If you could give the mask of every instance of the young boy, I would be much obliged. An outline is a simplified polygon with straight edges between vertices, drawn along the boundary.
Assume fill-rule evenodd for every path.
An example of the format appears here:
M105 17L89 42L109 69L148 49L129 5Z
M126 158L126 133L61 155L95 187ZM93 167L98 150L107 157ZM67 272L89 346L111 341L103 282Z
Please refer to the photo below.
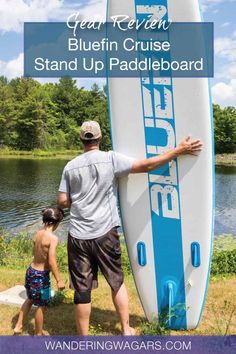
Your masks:
M43 334L43 324L45 308L49 304L51 297L51 292L50 271L52 271L57 283L57 287L60 291L65 288L63 280L61 279L56 260L56 248L58 244L58 237L53 234L62 220L64 216L63 210L59 208L47 207L42 212L43 228L35 234L33 241L33 261L26 271L25 282L25 286L27 294L27 299L22 306L20 312L18 320L14 329L14 334L20 334L23 329L23 323L32 305L38 306L35 313L35 335L39 336Z

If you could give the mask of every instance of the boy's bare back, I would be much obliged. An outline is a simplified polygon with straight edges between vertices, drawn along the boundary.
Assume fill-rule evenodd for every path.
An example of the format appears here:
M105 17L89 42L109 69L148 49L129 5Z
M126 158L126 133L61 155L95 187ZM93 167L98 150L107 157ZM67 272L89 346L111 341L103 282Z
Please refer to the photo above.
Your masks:
M49 255L49 250L51 245L56 243L57 245L58 241L58 238L52 232L45 230L39 230L41 231L37 232L33 239L33 261L32 265L34 269L41 270L50 270L48 257Z
M23 304L14 330L14 334L18 334L22 333L24 320L33 304L38 307L35 313L35 335L43 335L43 327L44 311L45 307L49 305L51 298L51 291L50 270L53 274L57 285L57 289L63 290L66 286L61 278L57 264L56 255L56 250L58 243L58 237L52 233L57 229L59 223L63 220L64 214L62 209L55 207L47 207L42 211L43 223L43 228L37 232L33 239L33 261L26 270L25 279L25 285L27 296L27 298Z

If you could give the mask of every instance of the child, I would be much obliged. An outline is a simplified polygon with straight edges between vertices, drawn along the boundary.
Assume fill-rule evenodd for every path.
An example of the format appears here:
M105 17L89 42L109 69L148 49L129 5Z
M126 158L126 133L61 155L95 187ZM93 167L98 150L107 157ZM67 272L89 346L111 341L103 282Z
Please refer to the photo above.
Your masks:
M27 294L27 299L22 306L20 312L18 320L14 329L14 334L21 334L23 327L23 323L32 305L37 306L35 317L35 335L43 335L43 324L45 308L49 303L51 298L51 283L49 274L51 270L57 282L57 287L60 291L65 288L64 283L60 276L56 259L56 248L58 244L58 237L53 234L62 220L64 216L63 210L59 208L47 207L42 212L43 228L34 236L33 243L33 261L26 271L25 282L25 286Z

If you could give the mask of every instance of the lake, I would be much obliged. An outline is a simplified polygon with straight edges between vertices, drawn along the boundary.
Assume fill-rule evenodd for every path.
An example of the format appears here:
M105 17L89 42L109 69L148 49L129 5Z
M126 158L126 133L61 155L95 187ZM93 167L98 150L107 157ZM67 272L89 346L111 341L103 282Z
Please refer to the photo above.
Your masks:
M15 234L22 230L26 230L33 233L39 226L41 218L40 213L43 208L48 205L55 204L56 201L57 191L62 171L67 161L57 159L48 160L14 159L0 159L0 227L8 230L11 234ZM218 235L224 233L236 235L236 167L216 167L216 200L215 223L215 234ZM66 234L68 219L68 215L57 233L64 238L66 238Z

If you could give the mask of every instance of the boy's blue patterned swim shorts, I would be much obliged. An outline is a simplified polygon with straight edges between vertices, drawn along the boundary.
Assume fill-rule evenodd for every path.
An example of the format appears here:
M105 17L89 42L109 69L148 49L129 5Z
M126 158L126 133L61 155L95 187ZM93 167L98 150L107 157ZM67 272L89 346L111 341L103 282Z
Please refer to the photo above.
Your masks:
M28 299L33 300L34 305L37 306L47 306L49 303L51 299L51 284L49 272L48 270L40 271L35 269L30 266L29 266L26 272L25 279L25 286L27 294Z

